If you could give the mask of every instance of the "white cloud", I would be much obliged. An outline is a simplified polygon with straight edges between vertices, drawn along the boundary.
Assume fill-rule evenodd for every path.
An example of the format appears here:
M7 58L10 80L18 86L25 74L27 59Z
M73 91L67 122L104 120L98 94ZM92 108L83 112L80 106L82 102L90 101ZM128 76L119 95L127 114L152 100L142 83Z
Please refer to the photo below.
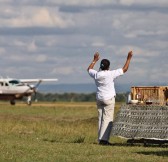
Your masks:
M6 50L4 48L0 48L0 55L1 57L4 53L5 55Z
M21 6L22 5L30 5L39 6L46 5L47 7L47 3L49 5L53 5L55 7L57 5L82 5L93 6L97 5L98 6L102 5L115 4L125 5L126 6L135 5L156 6L164 6L168 5L168 1L167 0L163 0L155 1L155 2L152 0L119 0L86 0L85 1L79 0L73 0L69 1L65 0L46 0L41 2L41 0L24 0L20 1L15 1L15 5ZM0 0L0 3L5 4L9 4L7 5L14 4L13 1L13 0Z
M13 45L20 47L23 47L27 45L26 43L20 40L16 39L15 41L14 39Z
M100 40L99 42L98 40L94 42L91 44L91 46L96 47L104 47L105 45L105 43L104 42Z
M16 13L14 13L15 7L9 10L5 10L4 12L9 12L11 17L7 19L5 18L0 18L1 22L0 26L9 27L31 27L35 26L44 27L56 27L65 28L69 26L69 25L73 25L73 24L72 20L64 18L60 15L57 9L54 11L44 7L28 7L26 8L22 7L17 9L21 11L16 11ZM15 16L13 16L11 15L13 12ZM20 12L20 14L17 13Z
M7 3L11 2L11 0L0 0L0 3Z
M56 0L58 1L52 0L47 0L47 3L57 4L58 6L58 4L71 5L90 5L88 6L93 5L99 5L113 3L111 4L116 3L117 0L112 0L114 1L108 0L102 0L104 1L100 0L87 0L83 1L79 0L73 0L69 1L65 0Z
M21 57L20 55L16 54L12 54L10 57L10 61L11 59L13 63L16 62L18 62L25 61L25 57Z
M118 54L119 55L123 56L123 53L125 56L125 53L130 51L131 49L133 52L133 58L134 56L136 60L137 57L137 59L144 60L144 58L149 57L156 57L160 55L160 53L158 51L145 48L141 48L137 46L130 45L126 46L118 47L118 50L116 50Z
M42 63L43 62L47 61L47 56L43 54L36 56L35 57L36 62Z
M74 68L70 66L66 67L59 67L55 68L50 72L54 75L64 75L62 76L66 75L69 75L74 73Z
M37 49L38 48L35 42L35 40L33 40L29 42L30 41L27 42L20 39L16 39L12 41L11 44L17 48L20 49L24 49L25 52L26 50L30 52L35 52Z
M33 52L37 50L37 47L34 40L27 46L28 50L28 51Z
M135 0L137 1L133 0L119 0L119 3L122 5L130 6L131 5L136 5L134 4L139 5L145 5L150 6L148 5L152 6L150 5L155 6L163 6L163 7L168 5L168 1L167 0L163 0L155 1L155 2L152 0Z
M148 43L148 44L150 47L154 47L158 49L158 50L163 49L161 50L167 49L168 45L168 41L164 40L166 41L160 40L155 40L153 41Z
M154 5L159 6L157 5L161 6L168 5L168 4L167 0L163 0L155 1L155 2L152 0L135 0L137 1L133 0L102 0L104 1L100 0L87 0L83 1L79 0L73 0L69 1L65 0L56 0L58 1L52 0L47 0L46 3L56 4L59 5L57 4L73 5L96 5L111 4L119 4L126 5L126 6L134 4L141 5Z
M33 16L32 14L32 18L31 16L29 22L31 22L32 25L37 26L48 26L53 27L51 26L65 27L66 25L65 21L60 17L57 15L52 14L45 8L41 8L35 12Z
M4 76L4 77L8 77L15 76L13 75L19 72L17 71L16 70L16 69L10 66L11 67L7 67L5 70L5 74L6 73Z
M127 5L129 6L133 4L134 2L134 0L119 0L120 4L128 6Z
M163 69L158 67L159 68L151 68L149 73L148 71L148 76L149 80L154 80L154 81L159 83L160 82L166 81L167 83L167 74L166 76L167 72L167 69L166 71L167 67L166 68L165 67L163 71Z

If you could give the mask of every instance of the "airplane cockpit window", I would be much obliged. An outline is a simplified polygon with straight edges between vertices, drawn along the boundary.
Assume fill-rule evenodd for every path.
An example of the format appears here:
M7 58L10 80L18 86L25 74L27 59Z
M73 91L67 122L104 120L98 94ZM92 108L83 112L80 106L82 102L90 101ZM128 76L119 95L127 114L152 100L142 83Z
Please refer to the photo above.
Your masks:
M9 83L13 85L17 85L20 84L20 81L16 80L10 80Z
M7 83L5 83L5 86L9 86L9 84Z

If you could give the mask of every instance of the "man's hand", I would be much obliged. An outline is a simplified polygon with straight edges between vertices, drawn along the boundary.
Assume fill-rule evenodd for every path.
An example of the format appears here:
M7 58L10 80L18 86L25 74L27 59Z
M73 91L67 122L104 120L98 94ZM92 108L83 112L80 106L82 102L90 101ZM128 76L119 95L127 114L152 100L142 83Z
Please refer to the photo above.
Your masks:
M98 52L97 51L94 55L94 58L92 62L89 66L87 70L88 71L90 70L88 69L93 69L93 68L95 64L99 59L100 57Z
M133 53L134 52L130 51L129 50L126 62L124 66L123 67L123 71L124 73L128 70L131 59L133 55Z
M133 55L133 53L134 52L130 51L128 53L127 59L131 59Z
M94 55L94 61L97 62L98 61L100 57L98 52L97 51Z

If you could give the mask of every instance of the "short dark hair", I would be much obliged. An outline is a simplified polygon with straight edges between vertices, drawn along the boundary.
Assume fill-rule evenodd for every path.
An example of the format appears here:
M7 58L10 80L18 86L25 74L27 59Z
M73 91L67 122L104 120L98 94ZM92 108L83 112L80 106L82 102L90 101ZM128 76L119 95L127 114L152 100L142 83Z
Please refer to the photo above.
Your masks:
M100 65L100 69L103 70L108 70L110 66L110 61L107 59L102 59Z

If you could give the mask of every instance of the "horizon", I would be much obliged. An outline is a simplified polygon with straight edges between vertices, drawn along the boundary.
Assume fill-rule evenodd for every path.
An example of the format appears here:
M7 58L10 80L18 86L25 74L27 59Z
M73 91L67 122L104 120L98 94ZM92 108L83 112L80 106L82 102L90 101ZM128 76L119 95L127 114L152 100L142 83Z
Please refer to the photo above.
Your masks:
M96 87L94 83L83 83L75 84L77 83L72 83L70 84L41 84L38 89L39 89L38 92L45 93L92 93L96 92ZM154 83L148 84L143 83L139 84L135 84L133 85L132 83L122 84L115 84L116 92L117 93L125 93L130 91L131 89L131 87L138 86L167 86L166 82L161 83L163 84L159 84L152 82Z

